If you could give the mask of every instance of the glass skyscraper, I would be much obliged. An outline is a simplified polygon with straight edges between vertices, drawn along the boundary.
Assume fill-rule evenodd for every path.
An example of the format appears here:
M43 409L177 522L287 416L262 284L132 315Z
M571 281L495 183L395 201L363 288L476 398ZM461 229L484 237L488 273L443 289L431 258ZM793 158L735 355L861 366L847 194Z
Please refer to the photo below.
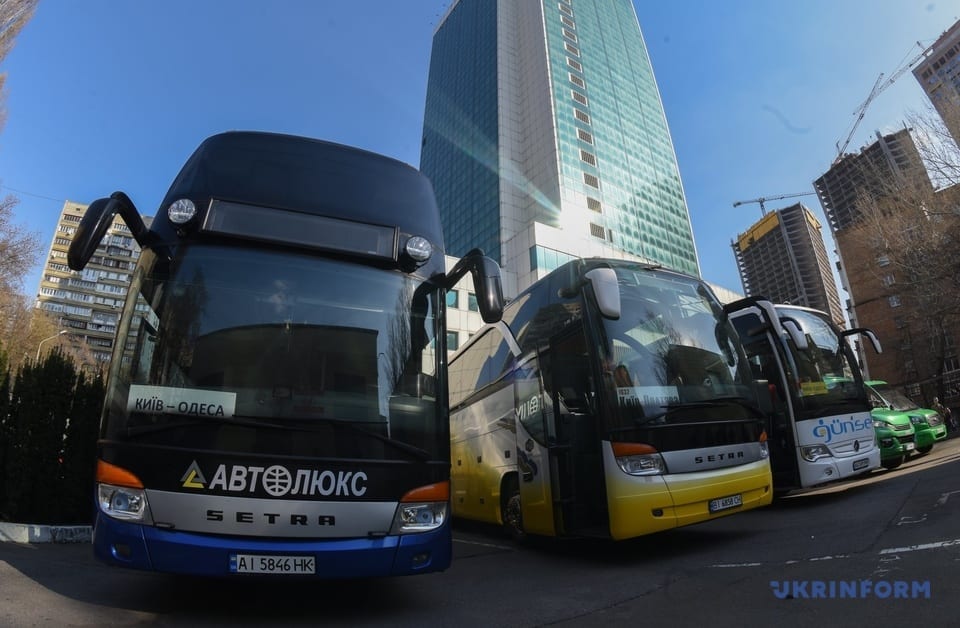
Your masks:
M454 0L434 34L424 120L421 170L432 180L441 212L448 253L459 256L477 246L502 264L506 293L511 296L571 257L600 256L638 259L696 275L699 269L693 236L676 159L655 79L631 0Z

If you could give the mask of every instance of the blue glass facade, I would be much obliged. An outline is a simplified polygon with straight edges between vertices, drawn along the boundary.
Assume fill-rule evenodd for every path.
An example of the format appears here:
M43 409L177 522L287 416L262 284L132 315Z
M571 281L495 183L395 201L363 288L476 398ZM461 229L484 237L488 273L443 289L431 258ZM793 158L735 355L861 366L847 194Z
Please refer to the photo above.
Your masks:
M501 18L520 21L514 34L497 33L497 7L515 9L505 0L458 0L434 36L425 115L421 169L434 182L450 255L460 255L477 245L500 261L503 220L529 225L534 221L569 232L571 223L581 241L606 246L673 269L699 276L697 256L677 163L655 79L631 0L542 0L539 11L520 10ZM497 181L502 138L508 138L512 155L522 154L540 188L526 201L505 209ZM549 270L562 257L596 254L585 250L557 250L560 244L524 241L530 264L529 270ZM519 88L497 72L497 50L509 57L499 61L517 69ZM536 135L541 129L552 129L551 156ZM528 72L542 64L551 79L540 84ZM522 120L518 127L498 129L498 107L500 120ZM551 176L539 177L545 162L557 171ZM581 221L566 222L560 214L573 211ZM559 206L541 199L559 199ZM527 58L531 53L544 61Z
M420 170L432 181L441 215L447 254L460 257L476 246L495 260L500 260L500 227L497 129L497 41L495 0L465 0L457 4L434 35L425 109Z

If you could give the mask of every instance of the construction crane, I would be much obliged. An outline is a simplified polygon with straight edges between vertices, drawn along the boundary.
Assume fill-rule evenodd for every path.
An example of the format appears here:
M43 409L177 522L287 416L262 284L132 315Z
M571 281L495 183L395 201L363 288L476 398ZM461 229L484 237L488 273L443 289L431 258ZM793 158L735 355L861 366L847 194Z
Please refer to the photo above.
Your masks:
M837 156L834 163L841 158L864 117L867 109L874 99L884 90L895 82L907 70L923 58L927 53L930 47L925 47L919 41L915 44L921 48L921 53L908 62L903 64L885 81L883 81L884 73L880 73L871 90L868 96L865 100L853 113L856 118L843 143L837 142Z
M766 196L753 199L733 202L733 207L738 207L741 205L749 203L758 203L760 206L762 216L766 215L765 203L766 201L779 200L787 198L806 196L815 194L815 192L806 192L800 193L785 194L773 196Z

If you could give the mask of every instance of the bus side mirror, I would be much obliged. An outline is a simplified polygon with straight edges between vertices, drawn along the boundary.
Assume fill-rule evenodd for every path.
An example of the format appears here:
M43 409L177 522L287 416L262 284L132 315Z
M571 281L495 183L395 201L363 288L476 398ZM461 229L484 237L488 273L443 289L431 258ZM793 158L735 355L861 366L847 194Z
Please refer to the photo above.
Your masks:
M865 328L853 328L848 330L844 330L841 334L842 337L858 334L865 336L869 339L876 353L881 355L882 351L879 339L871 329Z
M453 288L460 279L469 271L472 276L479 309L482 318L485 323L495 323L501 321L503 310L503 300L500 267L493 259L486 257L480 249L473 249L460 259L451 271L446 275L446 285L447 289Z
M98 245L105 235L112 222L117 211L117 201L110 198L100 198L90 204L83 217L74 235L68 250L67 258L69 267L73 270L78 271L83 270Z
M115 216L119 213L131 231L138 244L143 245L146 234L146 228L143 221L132 202L123 192L115 192L111 197L98 199L90 204L78 227L68 250L67 258L69 267L73 270L80 271L85 267L112 224Z
M621 302L619 285L615 271L610 268L595 268L585 274L585 278L590 282L601 314L606 318L615 320L621 317Z

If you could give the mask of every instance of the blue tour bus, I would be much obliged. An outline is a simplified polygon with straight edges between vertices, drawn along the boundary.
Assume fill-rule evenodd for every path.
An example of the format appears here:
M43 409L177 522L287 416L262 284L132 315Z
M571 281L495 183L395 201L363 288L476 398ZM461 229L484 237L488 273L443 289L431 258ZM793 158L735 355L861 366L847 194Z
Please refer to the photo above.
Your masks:
M142 248L121 317L108 378L98 449L94 548L97 558L115 566L198 575L291 574L331 578L401 575L444 570L450 565L452 541L449 518L449 434L446 371L445 292L470 271L485 320L498 321L502 307L498 265L476 250L446 275L442 231L431 185L415 168L373 153L308 138L257 132L229 132L207 138L182 167L149 227L123 192L92 202L77 231L67 259L74 270L84 269L118 212Z

